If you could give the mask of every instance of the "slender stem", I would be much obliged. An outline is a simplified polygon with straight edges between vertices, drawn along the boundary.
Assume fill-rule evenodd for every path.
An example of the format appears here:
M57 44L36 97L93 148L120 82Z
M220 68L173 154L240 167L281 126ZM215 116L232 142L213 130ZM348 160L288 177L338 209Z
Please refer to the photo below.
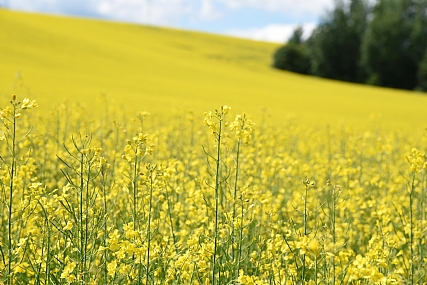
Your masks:
M84 264L83 265L84 253L84 246L85 248L84 239L84 233L83 212L83 204L84 196L83 198L84 186L84 179L83 175L84 169L84 154L82 153L81 152L80 170L80 174L79 172L80 177L79 198L79 204L80 210L79 208L80 230L80 250L79 252L80 256L79 260L80 264L79 269L82 271L79 273L82 273Z
M237 144L236 165L236 172L234 184L233 206L232 229L232 234L233 240L235 237L235 228L236 210L237 190L238 186L239 164L240 148L241 140L239 137ZM240 255L237 260L236 277L237 278L239 273L240 261ZM236 258L233 243L232 245L233 259L235 259ZM241 241L239 238L239 249L240 247ZM243 225L244 224L239 225L242 227Z
M140 160L137 154L138 150L140 147L139 143L135 148L135 155L132 172L133 171L132 185L133 191L133 214L132 212L133 218L133 230L136 231L139 229L138 216L138 190L139 192L138 183L138 177L140 169ZM142 276L141 277L142 272L141 268L142 264L140 261L138 268L138 285L139 283L140 285ZM135 259L135 255L133 255L132 257L133 261Z
M215 218L214 241L214 249L213 258L212 281L212 285L216 285L216 277L215 273L216 265L217 252L218 242L218 236L219 204L219 189L220 183L219 176L220 168L221 146L222 119L220 116L219 121L219 130L217 136L217 154L216 161L215 194Z
M8 220L8 278L7 280L9 285L13 284L12 283L12 270L11 266L13 249L12 251L12 226L13 198L14 182L14 178L16 170L16 105L12 100L13 108L13 118L12 141L12 159L10 175L9 191Z
M138 189L138 176L137 178L138 172L138 157L139 156L135 155L133 173L133 178L132 182L133 190L133 216L134 230L137 230L137 209Z
M426 186L426 179L427 177L425 173L424 175L424 179L423 184L425 185L421 185L421 194L420 209L421 209L425 209L425 203L426 195L427 193L424 191L427 189ZM421 236L418 241L420 246L419 247L419 256L425 256L424 249L426 247L422 246L424 241L424 237ZM420 218L421 222L424 222L426 219L426 211L422 211L422 210L420 212ZM422 266L423 262L421 260L418 264L418 272L422 272ZM422 284L422 278L418 278L419 284Z
M172 213L171 208L172 210L172 207L169 194L168 192L167 185L165 188L166 198L168 205L168 213L170 222L171 232L173 240L173 242L177 255L178 253L178 249L177 245L175 232L173 224Z
M333 187L331 187L332 195L331 194L332 202L332 223L331 227L332 237L333 247L334 253L335 255L336 234L335 236L336 210L336 197L335 190L336 190L335 186ZM335 285L336 277L336 271L335 273L336 268L335 264L334 255L331 257L332 261L333 281L333 285Z
M233 197L234 201L233 206L233 237L234 235L234 221L236 217L236 206L238 182L239 170L239 164L240 148L241 140L239 137L237 144L236 164L236 171L234 185L234 193Z
M304 206L304 235L307 235L307 203L308 189L308 185L306 185L305 188Z
M305 184L305 188L304 205L304 225L303 223L304 231L304 238L307 234L307 202L308 192L309 182L308 180L303 184ZM304 284L305 278L305 264L306 256L307 255L303 254L302 261L302 265L301 278L302 284Z
M415 173L413 173L410 189L409 195L409 199L410 205L409 203L410 218L410 222L409 220L410 226L410 239L409 243L410 249L410 258L409 262L410 268L410 284L414 284L414 262L413 243L413 197L414 187Z
M46 225L48 234L47 235L47 247L46 264L46 268L45 273L46 277L45 277L47 285L48 284L50 284L50 253L50 242L51 232L49 220L49 216L47 216L46 219Z
M106 190L106 186L105 175L104 170L100 170L102 171L101 180L103 194L104 212L104 224L103 229L104 233L103 244L104 249L106 248L107 244L106 242L107 236L107 207ZM107 252L106 250L103 251L103 271L104 279L106 282L107 278Z
M89 212L90 204L89 206L90 198L90 191L89 182L91 179L91 163L90 159L87 159L85 163L86 163L87 167L86 172L87 170L87 179L85 187L86 192L85 203L85 231L84 238L85 236L84 245L83 266L83 271L81 284L85 284L86 280L85 281L86 276L87 266L87 258L89 231Z
M152 204L153 184L153 174L154 168L150 168L150 186L149 205L148 216L147 235L147 257L146 276L146 280L145 284L148 284L150 261L150 254L151 234L151 228L150 230L151 224L151 216Z
M238 254L237 259L238 263L237 268L238 266L238 273L240 269L240 264L241 260L243 241L242 243L243 237L243 232L244 226L243 228L244 210L244 200L242 196L241 207L241 213L240 222L239 239Z

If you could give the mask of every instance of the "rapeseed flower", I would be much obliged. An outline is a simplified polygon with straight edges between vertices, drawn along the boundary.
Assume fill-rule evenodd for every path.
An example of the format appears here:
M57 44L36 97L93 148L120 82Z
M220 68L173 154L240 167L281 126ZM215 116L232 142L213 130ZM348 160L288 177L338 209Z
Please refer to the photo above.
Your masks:
M118 261L114 260L113 261L108 263L107 265L108 275L112 277L114 277L116 275L117 267L117 262Z
M210 284L215 277L216 283L265 284L391 284L410 283L411 277L426 283L425 258L416 256L418 252L427 252L427 246L423 239L426 230L425 175L426 161L425 152L410 147L406 162L402 157L411 145L426 144L427 140L412 135L379 128L374 131L331 126L327 131L293 122L282 128L275 122L264 122L259 129L243 114L230 121L226 119L232 110L227 106L205 114L204 123L217 140L213 144L192 112L165 117L140 115L136 123L112 107L105 120L93 120L83 106L63 105L46 115L31 117L31 122L36 124L30 134L18 128L15 156L11 154L11 125L16 114L22 114L18 124L29 128L24 109L34 108L37 104L30 100L18 101L15 97L14 104L0 110L3 127L0 134L2 153L0 161L0 224L5 225L0 232L0 244L4 259L0 266L1 279L27 280L30 284L43 281L46 273L63 283L110 284L150 283L163 284ZM10 228L13 233L10 244L7 233L9 199L5 199L13 181L14 185ZM402 173L409 168L414 177L411 197L401 194L407 181ZM314 188L311 181L328 181L327 185ZM13 178L11 180L12 158L16 159ZM147 118L154 133L147 133ZM5 265L11 263L11 278ZM215 213L218 222L215 230Z
M37 105L36 100L32 100L32 101L28 98L24 98L21 105L21 109L30 109L38 107L38 103Z
M73 274L72 274L74 270L76 267L76 262L68 262L64 268L61 274L61 279L65 279L70 283L74 282L76 280L76 276Z
M63 228L64 231L67 231L72 229L73 227L73 222L69 221L67 223Z
M412 148L411 153L411 154L406 157L407 160L410 165L410 170L416 173L420 172L426 169L427 169L427 164L425 152L419 150L415 148Z

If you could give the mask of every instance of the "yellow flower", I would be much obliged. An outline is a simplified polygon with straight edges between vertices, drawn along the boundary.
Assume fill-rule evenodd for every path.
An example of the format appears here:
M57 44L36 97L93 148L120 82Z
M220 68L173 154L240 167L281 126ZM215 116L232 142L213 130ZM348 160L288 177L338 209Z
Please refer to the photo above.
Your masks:
M240 284L245 285L255 285L255 279L254 281L253 277L245 275L243 272L243 270L240 270L238 279L237 280Z
M308 244L308 249L313 253L314 253L315 256L318 256L320 251L319 250L319 246L320 246L318 241L314 238L310 240Z
M24 267L23 268L22 264L18 266L17 266L13 269L14 273L25 273L26 271Z
M121 265L119 269L119 273L122 274L126 274L130 271L131 267L130 265L122 264Z
M21 106L21 109L29 109L38 107L38 105L35 100L31 101L30 100L29 98L24 98Z
M9 116L12 112L11 108L8 105L7 107L0 111L0 116L2 120L5 118L9 117Z
M138 234L138 232L134 230L134 222L129 222L131 223L125 224L123 225L123 229L125 232L125 234L126 238L131 239L135 238Z
M426 158L425 153L415 148L412 148L411 153L411 154L406 157L407 160L410 165L410 170L416 173L420 172L424 169L426 168Z
M231 109L232 108L227 105L223 105L225 106L222 106L222 111L223 115L226 115Z
M153 153L153 148L149 146L147 146L145 151L145 155L151 154L150 155Z
M72 274L71 274L74 270L75 266L76 268L76 263L74 262L70 262L72 263L68 263L63 270L61 276L62 279L67 279L68 282L73 282L75 278L76 277Z
M107 264L107 267L108 275L114 277L116 272L117 266L117 261L115 260Z
M120 249L119 238L120 238L120 234L118 230L116 229L111 233L109 235L109 239L106 240L108 241L110 250L115 251L119 249Z
M73 223L70 221L68 221L66 225L66 226L63 227L63 229L64 231L71 230L73 226Z

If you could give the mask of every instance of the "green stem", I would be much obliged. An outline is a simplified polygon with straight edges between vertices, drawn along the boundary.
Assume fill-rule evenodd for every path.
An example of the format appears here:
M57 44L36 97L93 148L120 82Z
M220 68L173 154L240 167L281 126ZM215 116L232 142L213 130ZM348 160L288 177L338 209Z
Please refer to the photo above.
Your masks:
M150 186L149 205L148 216L147 235L147 257L146 276L146 280L145 284L149 284L148 282L149 276L150 258L150 254L151 234L151 228L150 230L151 224L151 217L152 203L153 183L153 176L154 166L152 169L150 165Z
M242 255L243 233L244 225L243 227L244 209L244 200L242 196L241 207L241 217L239 235L239 239L238 254L237 258L238 262L237 268L238 266L237 274L238 274L240 269L241 255Z
M335 192L336 188L334 187L332 187L332 227L331 232L332 230L333 251L334 250L333 254L335 254L336 235L335 236L336 216L336 197ZM333 280L333 285L335 285L336 277L336 268L335 264L334 255L332 256L332 260Z
M233 240L235 237L235 229L236 209L237 192L238 184L239 166L240 146L241 140L239 137L237 144L236 165L236 171L234 185L233 206L232 228L232 234ZM240 254L237 259L237 267L235 271L236 271L235 278L239 278L238 277L240 266ZM232 245L233 259L236 260L235 252L233 244L234 240L233 241ZM239 250L241 243L241 239L239 239ZM243 224L241 224L242 228Z
M221 146L222 119L222 116L219 120L219 131L217 135L217 154L216 161L215 194L215 217L214 240L214 249L213 258L212 281L212 285L216 285L216 277L215 273L216 267L217 249L218 245L218 236L219 204L219 189L220 183L219 176L220 168Z
M46 268L45 273L46 277L45 277L47 284L49 284L50 274L50 244L51 232L49 220L49 218L47 215L46 220L46 225L48 234L47 235L47 247L46 264Z
M133 216L134 230L136 231L138 227L137 226L137 209L138 189L138 176L137 178L138 172L138 157L136 154L135 157L133 171L133 178L132 182L133 194Z
M138 185L138 177L140 169L140 160L138 157L137 153L138 149L140 146L138 144L135 148L135 155L133 169L132 187L133 189L133 214L132 212L133 220L133 230L136 231L139 229L138 220L138 190L139 192ZM141 267L142 265L140 261L138 268L138 285L139 283L140 285L142 276L141 277L142 272ZM135 259L135 255L133 255L132 257L133 261Z
M83 212L83 204L84 196L83 198L84 186L84 176L83 178L84 170L84 154L82 153L81 152L80 170L80 174L79 172L80 177L79 198L79 204L80 210L79 208L80 230L80 250L79 252L80 256L79 260L80 264L79 269L81 270L80 273L83 273L84 269L83 270L84 263L83 265L84 254L84 250L85 246L84 241L84 233Z
M304 231L304 236L308 235L307 234L307 202L308 192L309 182L308 180L303 184L305 184L305 188L304 205L304 221L303 219L304 225L303 223ZM305 264L306 256L304 253L302 259L302 264L301 279L302 283L300 284L304 284L305 278Z
M410 216L410 242L409 240L410 246L410 261L409 259L410 267L410 284L414 284L414 262L413 243L413 194L414 188L415 172L412 177L412 179L410 189L409 198L410 206L409 204L410 210L409 208Z
M90 191L89 182L91 179L91 163L90 159L86 159L87 171L87 179L85 187L86 188L85 207L85 228L84 239L85 237L84 244L83 263L82 282L81 280L82 285L86 283L86 279L87 263L88 246L89 230L89 221L90 195L91 195Z
M167 185L165 189L166 198L168 205L168 214L170 222L171 234L172 234L173 242L177 255L178 253L178 247L177 245L175 232L173 224L172 213L172 207L169 194L168 192Z
M12 155L12 159L10 175L9 191L8 220L8 278L7 280L9 285L13 284L12 283L12 269L11 267L13 250L12 249L12 223L13 201L14 179L16 168L16 106L13 102L13 119L12 142L12 149L11 153Z
M104 233L103 244L104 249L103 254L103 270L104 282L108 281L107 280L108 273L107 268L107 252L105 249L107 246L106 239L107 241L107 207L106 190L106 186L105 175L104 170L102 170L101 183L102 185L104 209L104 224L103 229Z

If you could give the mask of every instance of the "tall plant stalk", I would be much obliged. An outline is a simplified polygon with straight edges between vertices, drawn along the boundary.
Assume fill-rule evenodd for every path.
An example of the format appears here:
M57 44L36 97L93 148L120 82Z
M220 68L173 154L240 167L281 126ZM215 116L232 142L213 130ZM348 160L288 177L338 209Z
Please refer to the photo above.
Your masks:
M6 205L7 209L7 262L5 259L3 249L0 247L3 258L3 262L6 263L6 284L10 285L13 284L13 271L12 264L14 259L13 254L14 254L13 229L13 216L14 210L13 206L15 187L15 179L18 169L17 160L18 150L17 129L18 131L17 120L22 116L21 111L27 109L38 107L37 103L26 98L22 102L16 100L16 95L14 94L10 103L13 107L1 110L0 115L3 124L6 129L4 133L4 138L7 142L7 146L11 158L8 163L4 157L0 156L0 160L8 167L9 181L7 188L8 192ZM25 137L30 133L31 129L23 136Z
M413 172L412 177L410 184L409 195L409 217L410 229L409 238L410 256L409 261L410 271L409 278L410 284L414 284L414 275L415 271L414 262L414 253L413 246L414 248L413 231L413 197L415 185L414 186L415 178L415 172L414 174Z
M218 264L217 263L219 243L218 237L219 229L219 217L220 219L219 206L221 200L222 202L222 197L220 197L220 191L221 181L220 177L221 161L221 147L223 132L224 118L225 116L231 108L227 106L222 106L220 111L215 110L215 116L212 116L210 112L205 114L204 122L211 130L215 138L216 144L217 149L215 157L208 154L215 162L215 177L214 194L215 204L214 209L215 213L214 230L214 240L213 261L211 279L213 285L217 284L220 279L220 270L218 276L218 280L216 274ZM212 118L217 121L216 122L212 121Z
M104 248L108 248L107 247L108 227L108 223L107 225L108 219L107 202L107 198L106 187L107 189L106 180L107 176L106 169L108 166L105 159L101 158L100 162L102 195L103 203L103 214L105 221L104 219L103 228L103 239L102 244ZM103 279L107 280L108 273L107 266L107 252L108 251L104 250L102 255L103 263L102 269Z
M221 115L219 118L219 127L217 135L216 134L217 140L217 150L216 159L215 188L215 215L214 238L214 246L213 259L212 280L212 284L215 285L216 283L216 267L217 263L216 261L217 257L218 239L218 232L219 210L219 203L220 173L220 169L221 147L221 142L222 132L223 118Z
M147 168L147 169L149 173L149 205L147 221L146 239L147 241L147 258L146 273L146 277L145 284L149 284L149 280L150 260L150 256L151 236L151 217L152 205L153 195L154 177L154 173L156 166L152 166L148 163Z
M141 171L141 164L144 158L147 154L151 153L151 149L145 146L144 150L144 145L146 142L146 136L142 133L138 133L132 140L128 140L124 150L124 155L122 155L122 158L127 160L129 164L130 170L130 177L129 188L132 189L132 203L131 207L132 215L133 229L136 233L140 229L139 218L139 214L140 210L138 206L140 193L139 186ZM142 284L142 264L141 259L138 263L138 284ZM143 127L143 121L141 118L141 130ZM135 260L135 255L133 254L131 259Z
M303 225L304 236L305 238L308 234L308 209L307 205L308 197L308 190L310 186L314 186L314 182L310 182L310 181L311 180L307 179L302 181L305 186L304 206L303 221ZM306 254L304 253L302 257L301 274L301 284L304 284L305 280L306 268Z
M8 277L7 282L11 285L12 283L12 267L11 269L13 251L12 244L12 223L13 203L14 181L15 174L16 170L16 107L17 109L16 97L14 96L11 102L13 107L12 120L11 143L10 149L11 155L12 161L11 159L10 171L9 192L8 215L8 262L7 266L8 268L7 273Z
M67 160L58 156L59 160L67 167L61 170L69 185L77 191L76 196L76 210L72 207L68 201L60 204L74 217L74 220L77 224L77 234L69 236L77 246L76 256L77 268L77 276L79 284L85 284L88 280L91 267L91 259L94 249L91 244L95 238L94 232L98 230L99 222L98 218L95 219L89 215L98 209L93 207L96 199L96 190L92 185L101 172L99 168L100 159L99 155L102 149L91 147L92 138L86 135L83 139L80 134L79 143L73 136L72 139L74 150L69 149L64 143L65 150L73 160L67 162Z
M245 114L241 115L238 115L234 121L229 124L230 128L230 131L235 131L237 140L236 143L236 157L235 162L236 168L234 180L233 191L233 200L232 223L232 254L233 262L235 262L234 274L235 278L238 278L240 267L241 258L242 246L243 216L244 215L243 208L243 204L244 199L242 195L240 196L242 209L241 210L241 218L239 234L238 239L238 244L236 250L234 246L234 242L236 239L236 225L237 212L238 188L238 184L240 172L240 161L241 149L242 143L249 144L251 136L253 131L252 127L253 123L247 119Z

